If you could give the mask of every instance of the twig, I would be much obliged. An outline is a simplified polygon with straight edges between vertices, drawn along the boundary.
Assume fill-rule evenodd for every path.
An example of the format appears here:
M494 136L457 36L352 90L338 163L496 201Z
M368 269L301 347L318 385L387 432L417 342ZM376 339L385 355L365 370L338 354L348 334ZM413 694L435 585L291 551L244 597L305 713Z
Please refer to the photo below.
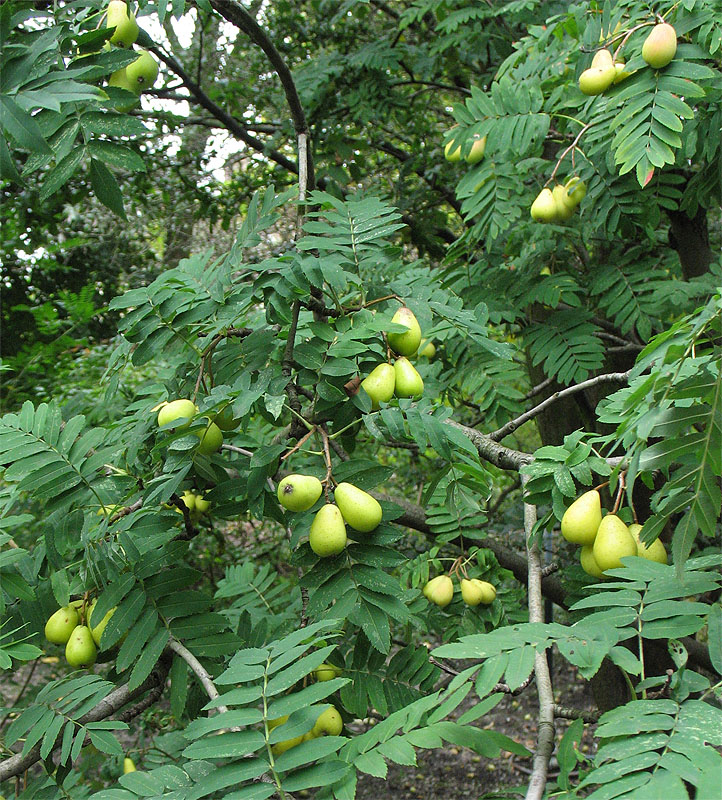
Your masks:
M307 432L294 446L281 456L280 461L281 463L300 449L303 445L316 431L316 426L315 426Z
M563 398L605 382L615 382L626 383L632 370L625 372L603 374L556 392L534 407L495 431L487 435L492 441L500 441L527 421L537 416L551 405Z
M171 638L169 642L169 648L179 655L196 675L211 700L215 700L220 696L208 673L193 654L180 642L176 638ZM229 709L224 705L217 705L219 713L225 713Z
M553 752L555 735L554 718L554 700L551 679L545 651L535 653L534 676L535 674L539 707L537 737L537 746L533 761L533 767L526 795L526 800L542 800L545 793L549 763ZM524 525L527 543L529 622L544 622L542 591L541 557L537 541L531 535L537 520L536 506L524 502ZM526 484L529 476L522 476L522 487Z
M584 722L591 723L597 722L601 715L601 711L587 711L568 707L564 707L556 704L553 707L555 718L572 719L582 719Z

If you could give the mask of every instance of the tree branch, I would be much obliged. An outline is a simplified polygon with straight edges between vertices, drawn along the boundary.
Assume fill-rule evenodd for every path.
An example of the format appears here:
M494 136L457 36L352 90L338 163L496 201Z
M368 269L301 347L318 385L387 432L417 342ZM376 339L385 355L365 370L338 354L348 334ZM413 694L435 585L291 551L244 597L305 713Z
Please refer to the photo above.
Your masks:
M220 696L208 673L195 656L180 642L177 639L171 638L168 645L170 649L179 655L196 675L210 699L214 700ZM217 705L218 713L228 712L228 708L224 705Z

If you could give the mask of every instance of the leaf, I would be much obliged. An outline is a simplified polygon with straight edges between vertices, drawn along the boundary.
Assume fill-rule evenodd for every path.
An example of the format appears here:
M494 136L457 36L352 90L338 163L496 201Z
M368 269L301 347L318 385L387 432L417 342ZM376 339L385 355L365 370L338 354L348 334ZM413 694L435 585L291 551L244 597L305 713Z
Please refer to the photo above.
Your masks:
M90 177L93 190L100 201L104 205L123 219L126 219L123 203L122 193L114 176L101 161L91 157L90 170Z
M48 154L52 152L45 139L37 122L10 97L3 93L0 97L0 125L17 143L21 147L26 148L35 153Z
M60 189L72 176L79 166L86 152L85 146L82 145L77 147L61 160L47 175L40 191L39 198L43 202Z

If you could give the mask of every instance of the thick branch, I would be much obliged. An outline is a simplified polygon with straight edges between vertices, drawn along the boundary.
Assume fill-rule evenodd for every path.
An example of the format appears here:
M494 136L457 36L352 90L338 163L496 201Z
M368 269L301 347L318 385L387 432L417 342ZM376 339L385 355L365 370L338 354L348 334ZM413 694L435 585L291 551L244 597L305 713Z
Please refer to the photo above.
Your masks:
M471 428L449 419L444 423L459 430L474 444L481 458L502 469L518 471L523 466L533 461L532 455L503 446L489 437Z
M210 699L214 700L220 696L208 673L198 660L182 643L175 639L171 639L169 643L169 648L179 655L196 675L207 694ZM222 705L217 706L219 713L227 712L228 708Z
M87 713L77 720L80 725L103 720L118 712L121 708L150 690L156 690L164 685L168 673L169 665L165 660L161 659L146 680L137 688L131 691L126 684L115 689ZM24 755L20 754L15 755L0 763L0 783L23 773L41 759L39 743ZM61 736L59 735L52 750L59 745ZM130 718L121 714L121 718L125 721Z

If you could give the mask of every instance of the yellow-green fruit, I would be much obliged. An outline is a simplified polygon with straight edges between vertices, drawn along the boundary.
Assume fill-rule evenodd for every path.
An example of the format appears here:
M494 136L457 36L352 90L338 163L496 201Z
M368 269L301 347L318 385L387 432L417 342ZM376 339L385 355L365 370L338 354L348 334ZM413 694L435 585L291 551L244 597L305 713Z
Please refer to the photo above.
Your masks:
M344 519L338 507L333 504L325 504L316 514L312 523L309 536L309 543L312 550L317 556L324 557L336 555L342 552L347 542L347 537Z
M369 396L372 402L372 410L378 410L380 402L387 402L393 397L395 385L395 372L393 366L387 363L383 363L376 366L366 378L361 383L361 387Z
M473 165L479 162L483 158L487 141L487 137L485 136L481 138L477 138L471 148L470 152L466 157L467 163Z
M461 146L458 146L452 153L452 142L450 141L445 145L444 152L446 160L450 162L456 162L460 161L461 157Z
M419 347L418 353L418 357L424 357L430 360L433 359L436 353L436 348L434 344L431 340L422 340Z
M289 718L289 715L285 715L274 719L268 720L267 725L269 731L287 722Z
M667 564L668 558L666 548L659 538L648 546L641 542L639 535L642 529L642 525L635 523L629 526L629 531L636 543L637 547L637 555L641 557L658 563Z
M65 652L65 656L68 664L74 667L90 667L95 663L97 656L97 649L90 629L85 625L78 625L73 631L66 645Z
M44 630L45 638L49 641L56 644L66 644L70 638L79 621L78 611L73 605L61 607L48 618Z
M583 569L587 574L593 577L598 578L604 577L602 572L594 557L592 545L584 545L580 551L580 562Z
M593 546L593 556L602 571L624 566L620 559L626 556L637 555L637 544L625 523L617 515L609 514L601 520Z
M482 599L482 592L481 588L471 580L462 579L460 584L462 600L469 606L475 606L480 604Z
M346 523L356 531L369 532L375 529L382 520L382 508L376 499L368 493L349 483L338 483L334 491L334 500Z
M109 41L120 47L130 47L136 40L139 33L139 29L135 17L128 9L127 3L122 0L111 0L108 5L106 23L106 28L116 28Z
M197 451L203 455L210 455L216 452L221 448L223 441L223 435L221 431L215 423L210 422L206 428L200 431L195 431L200 441Z
M430 580L425 588L424 593L429 601L443 608L450 604L453 598L454 589L452 579L447 575L441 575Z
M328 735L336 736L341 733L343 726L343 722L341 716L335 707L332 706L325 711L321 713L313 727L312 732L315 736Z
M565 190L564 202L573 208L577 206L586 195L586 184L578 176L574 176L567 180L564 186Z
M277 497L282 506L291 511L297 512L309 510L320 498L322 491L322 485L319 479L313 476L308 476L297 474L285 476L280 482L277 489Z
M214 423L224 432L231 431L236 429L240 423L240 418L234 418L232 407L229 405L220 411L213 419Z
M601 49L594 54L591 66L595 68L606 67L613 64L613 58L611 52L607 49Z
M123 774L127 774L131 772L137 771L134 761L130 757L125 757L123 765Z
M478 587L481 593L481 603L485 605L489 605L493 603L496 597L496 588L491 583L474 578L471 582Z
M341 670L332 664L327 664L324 660L323 664L319 664L313 672L313 677L322 684L325 681L330 681L337 677L341 674Z
M158 411L158 425L162 427L178 420L183 420L180 425L174 426L179 430L189 427L191 421L197 411L197 407L192 401L185 399L179 399L167 403Z
M133 85L129 81L127 77L125 68L112 73L108 80L108 85L112 87L123 89L134 94L137 98L139 93ZM138 100L136 99L126 104L114 106L116 110L122 113L126 113L130 111L138 105Z
M615 63L616 76L613 83L616 84L620 83L630 76L633 73L625 71L625 63L620 61Z
M544 188L539 194L532 204L530 211L531 216L534 220L544 222L552 222L557 220L557 205L552 192L550 188Z
M308 741L317 738L317 734L315 734L313 730L306 732L303 736L303 741Z
M110 517L117 513L122 507L118 505L111 505L105 506L103 505L97 510L96 514L99 516L106 516Z
M564 221L568 219L573 215L574 207L567 204L566 199L567 194L564 185L558 184L554 186L552 193L557 209L557 219L560 221Z
M416 398L422 396L424 387L423 380L416 369L406 357L400 357L394 362L395 380L395 393L397 397L404 398Z
M592 67L582 72L579 78L579 88L584 94L589 96L598 95L602 93L611 86L617 74L617 71L612 63L606 66L596 67Z
M288 740L285 740L272 745L271 749L273 754L277 756L298 745L304 740L304 736L302 735Z
M126 66L126 75L130 83L135 86L137 91L152 87L156 80L158 75L159 69L158 63L148 51L141 50L138 58L133 62Z
M388 333L387 336L389 346L398 356L413 356L417 351L422 338L420 326L417 319L410 308L404 306L396 311L390 322L405 326L407 330L401 333Z
M87 616L87 620L90 627L93 640L99 649L102 635L110 619L113 615L115 613L116 607L111 608L99 622L94 625L93 612L97 601L94 599L89 608Z
M667 23L656 24L646 39L642 47L642 57L647 64L656 69L662 68L669 64L673 59L676 53L677 47L677 39L676 32L673 26Z
M599 526L602 521L600 496L597 490L592 490L585 493L572 503L563 516L561 522L561 532L563 537L570 542L583 545L591 545L595 540Z
M207 500L201 495L195 495L194 498L195 509L200 513L205 513L209 510L211 503Z
M181 498L180 498L184 505L191 511L196 508L196 495L189 490L185 490Z

